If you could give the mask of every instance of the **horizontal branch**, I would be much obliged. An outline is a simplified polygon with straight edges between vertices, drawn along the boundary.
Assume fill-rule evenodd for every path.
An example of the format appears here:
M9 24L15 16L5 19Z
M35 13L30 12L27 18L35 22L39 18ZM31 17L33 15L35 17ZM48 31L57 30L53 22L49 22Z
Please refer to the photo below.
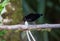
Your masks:
M47 28L60 28L60 24L46 24L34 25L30 25L26 26L26 25L19 24L17 25L2 25L1 24L0 29L18 29L23 30L27 29L25 30L36 29Z

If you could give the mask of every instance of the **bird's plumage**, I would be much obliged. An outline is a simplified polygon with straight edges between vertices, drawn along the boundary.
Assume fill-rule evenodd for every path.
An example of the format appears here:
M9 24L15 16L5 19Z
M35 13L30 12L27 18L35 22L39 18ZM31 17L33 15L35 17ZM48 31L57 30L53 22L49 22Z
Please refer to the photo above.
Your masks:
M34 14L35 13L30 13L30 14L24 17L24 21L32 22L36 20L41 16L43 15L41 14L36 13Z

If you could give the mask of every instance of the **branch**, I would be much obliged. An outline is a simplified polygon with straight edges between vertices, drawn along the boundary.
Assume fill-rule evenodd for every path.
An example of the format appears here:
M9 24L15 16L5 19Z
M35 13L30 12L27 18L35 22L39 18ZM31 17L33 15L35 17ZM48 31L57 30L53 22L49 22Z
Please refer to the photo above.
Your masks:
M60 28L60 24L46 24L34 25L30 25L26 26L26 25L19 24L17 25L1 25L0 28L3 29L16 29L25 30L36 29L47 28Z

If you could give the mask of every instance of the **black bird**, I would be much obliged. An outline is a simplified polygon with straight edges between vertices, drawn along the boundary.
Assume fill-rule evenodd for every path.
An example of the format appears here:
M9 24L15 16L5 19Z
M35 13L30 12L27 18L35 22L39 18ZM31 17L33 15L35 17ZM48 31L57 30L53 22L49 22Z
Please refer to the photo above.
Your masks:
M42 16L42 14L36 13L30 13L30 14L24 17L24 21L32 22L36 20L41 16Z

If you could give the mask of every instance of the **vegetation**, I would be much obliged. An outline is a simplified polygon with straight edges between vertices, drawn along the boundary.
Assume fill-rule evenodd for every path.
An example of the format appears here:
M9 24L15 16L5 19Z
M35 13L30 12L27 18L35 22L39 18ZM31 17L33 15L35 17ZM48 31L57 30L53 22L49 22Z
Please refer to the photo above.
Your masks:
M4 13L3 18L12 18L14 20L10 23L5 24L7 25L11 25L14 24L12 25L18 24L22 22L23 14L22 7L21 3L22 5L21 0L17 1L18 0L11 0L7 1L9 0L4 0L3 3L0 4L0 14L2 10L5 6L7 11L7 12ZM1 29L0 32L0 41L21 41L20 38L20 30L9 30ZM12 11L10 7L9 9L8 3L10 2L11 3L11 7L14 7L15 9L15 11Z
M6 0L3 3L0 3L0 13L5 6L7 11L5 14L5 15L3 15L4 18L12 18L13 20L12 22L6 24L6 25L15 25L15 24L19 24L23 22L23 16L24 16L30 13L30 12L39 12L39 13L42 13L44 15L40 18L38 20L36 20L36 23L39 23L40 24L40 23L60 23L60 1L59 0L45 0L45 1L44 0L43 1L41 0L40 2L39 0L9 0L10 1ZM31 32L32 32L33 36L36 38L37 41L60 41L59 37L60 38L60 29L58 28L57 29L50 29L50 31L47 31L46 29L43 29L41 31L39 30L39 31L36 31L36 30L31 30ZM0 41L22 41L21 36L23 36L25 38L23 39L25 41L27 40L26 36L24 36L25 35L24 32L21 33L21 31L18 29L18 30L6 30L4 29L2 30L2 29L0 29ZM9 5L6 4L9 2L11 3L11 7L14 7L16 9L14 11L9 7ZM43 19L46 19L43 21ZM23 2L23 3L22 3ZM45 2L45 3L44 2ZM22 34L22 35L21 34ZM20 36L21 35L21 36Z

